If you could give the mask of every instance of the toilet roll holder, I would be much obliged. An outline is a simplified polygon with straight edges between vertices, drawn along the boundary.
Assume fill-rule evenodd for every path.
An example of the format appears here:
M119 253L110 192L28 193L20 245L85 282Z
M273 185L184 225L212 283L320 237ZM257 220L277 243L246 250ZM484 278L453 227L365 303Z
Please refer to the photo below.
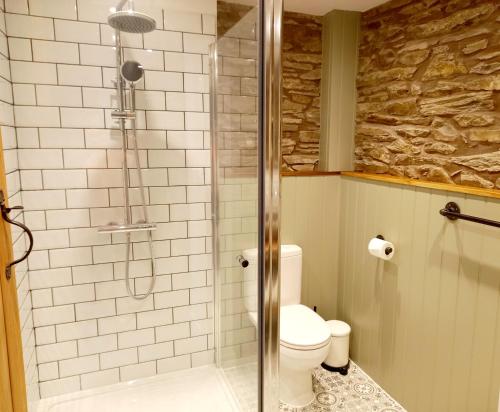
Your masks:
M386 247L384 251L385 255L388 256L393 252L393 248L391 247ZM378 235L375 237L381 240L385 240L385 239L382 235Z

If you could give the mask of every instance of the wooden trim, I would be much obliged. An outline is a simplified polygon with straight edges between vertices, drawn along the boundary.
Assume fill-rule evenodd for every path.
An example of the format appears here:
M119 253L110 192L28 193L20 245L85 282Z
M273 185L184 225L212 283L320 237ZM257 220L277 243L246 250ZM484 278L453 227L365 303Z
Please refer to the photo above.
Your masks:
M324 176L339 175L342 173L339 171L304 171L300 172L288 171L282 171L281 174L282 177L288 177L292 176L296 177L311 176Z
M393 184L397 184L446 191L484 197L500 199L500 190L496 189L490 189L480 188L462 185L458 185L413 179L407 177L403 177L384 174L373 174L360 172L346 171L313 171L303 172L281 171L281 177L301 177L324 176L331 176L338 175L368 180L377 181Z
M0 411L12 412L13 410L11 390L9 360L7 348L7 335L5 327L5 318L4 316L2 294L0 289ZM4 265L3 256L0 259L0 264ZM1 254L3 255L3 250Z
M466 186L420 180L384 174L373 174L358 172L344 171L340 174L344 176L387 183L426 188L471 195L485 197L500 199L500 190L494 189L488 189Z
M0 327L0 345L6 348L6 352L8 359L8 372L10 379L9 383L3 381L6 379L5 373L0 374L2 381L1 386L5 389L9 385L10 391L11 409L5 409L6 411L21 412L27 412L27 403L25 377L18 303L17 296L17 285L16 281L15 270L13 270L11 279L7 280L5 274L5 269L6 263L12 261L13 257L12 241L10 228L7 223L0 219L0 289L1 295L0 304L2 304L3 318ZM0 189L7 193L4 158L3 153L2 137L0 133ZM3 365L0 359L0 366L4 371L7 365ZM1 411L4 411L2 402L0 405L2 407Z

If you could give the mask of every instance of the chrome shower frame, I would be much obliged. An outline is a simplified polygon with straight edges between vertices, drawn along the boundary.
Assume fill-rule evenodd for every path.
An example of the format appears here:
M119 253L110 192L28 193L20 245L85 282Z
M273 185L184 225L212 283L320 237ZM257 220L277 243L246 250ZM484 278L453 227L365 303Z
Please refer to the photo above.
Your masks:
M274 412L279 410L279 369L280 347L279 333L280 321L280 216L281 150L280 146L281 128L281 63L283 12L284 0L256 0L257 18L258 66L258 91L257 95L258 115L258 256L258 321L257 325L258 345L258 412ZM209 60L210 64L211 142L212 224L212 243L214 274L214 318L216 365L221 368L221 329L221 280L219 275L220 261L218 253L220 249L217 222L220 218L218 206L219 196L217 187L220 181L218 174L219 164L217 153L218 142L217 129L217 80L219 76L219 58L216 44L210 48Z
M259 0L259 43L258 105L260 114L258 118L258 157L259 161L258 176L259 242L258 246L259 288L258 332L259 336L259 411L264 412L278 411L280 407L279 395L280 321L280 216L281 150L280 144L281 134L281 93L282 81L281 62L283 14L284 5L283 0Z

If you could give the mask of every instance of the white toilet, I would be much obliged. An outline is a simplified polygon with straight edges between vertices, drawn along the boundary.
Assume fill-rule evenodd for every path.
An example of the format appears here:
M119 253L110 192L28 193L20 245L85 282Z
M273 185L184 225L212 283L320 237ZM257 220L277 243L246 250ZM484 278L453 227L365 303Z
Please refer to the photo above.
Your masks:
M309 308L300 304L302 267L302 249L296 245L281 245L281 299L280 322L280 400L293 407L301 407L306 405L314 399L312 384L312 370L323 362L328 355L331 333L326 323L319 315ZM243 252L243 256L248 260L249 264L244 270L245 288L245 304L252 322L256 325L257 315L257 298L255 289L257 272L257 249L250 249Z

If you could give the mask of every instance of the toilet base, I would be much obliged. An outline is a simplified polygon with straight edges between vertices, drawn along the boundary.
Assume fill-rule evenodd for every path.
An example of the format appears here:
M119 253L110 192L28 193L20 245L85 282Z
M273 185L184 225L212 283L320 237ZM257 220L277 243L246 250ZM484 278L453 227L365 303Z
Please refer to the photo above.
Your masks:
M312 370L306 370L288 369L282 365L280 369L280 401L294 408L300 408L306 406L312 402L315 398L313 391L312 380Z
M345 366L339 367L334 367L327 364L323 362L321 365L323 368L331 372L338 372L342 375L344 376L347 375L349 367L350 367L350 361L348 361L348 362Z

